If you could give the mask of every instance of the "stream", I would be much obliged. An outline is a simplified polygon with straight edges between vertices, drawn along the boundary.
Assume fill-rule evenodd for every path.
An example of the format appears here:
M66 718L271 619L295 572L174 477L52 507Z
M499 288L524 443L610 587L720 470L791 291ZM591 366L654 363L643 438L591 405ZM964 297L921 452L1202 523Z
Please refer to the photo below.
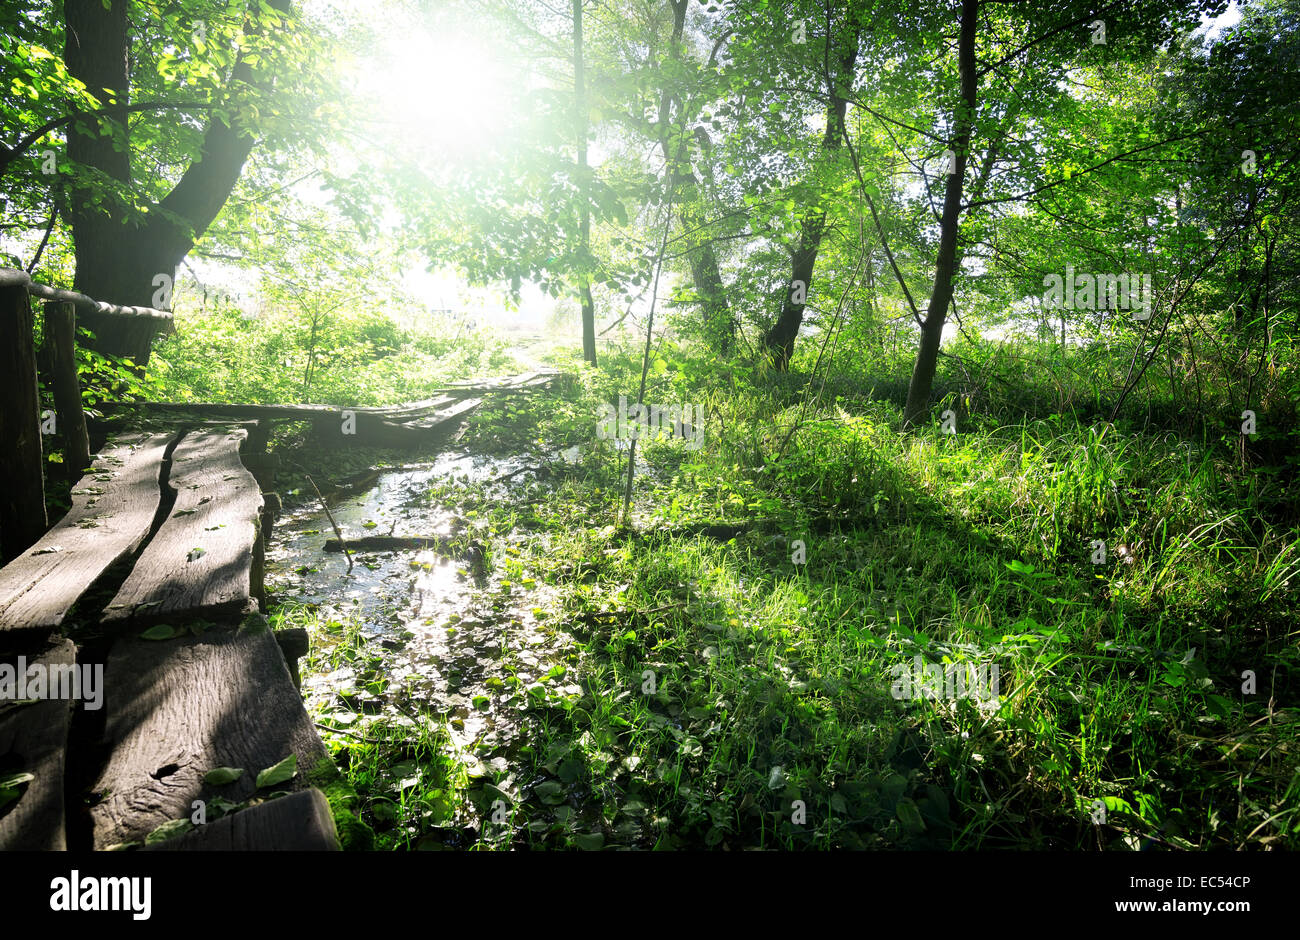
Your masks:
M471 572L469 564L428 550L353 551L354 566L349 572L344 554L323 552L324 542L335 534L316 498L285 506L266 550L267 593L281 609L303 604L314 611L312 647L328 646L345 629L359 629L363 655L304 671L302 689L307 709L317 722L341 729L364 729L374 719L409 725L416 710L446 724L456 760L467 767L468 779L483 778L514 798L525 781L516 779L515 749L519 747L529 695L545 682L548 695L579 696L582 688L565 679L565 661L574 640L546 619L555 589L526 575L510 578L509 561L527 540L546 537L535 533L488 534L481 523L431 499L430 486L450 481L486 486L488 499L507 499L537 479L527 460L446 453L427 463L386 470L366 491L330 503L333 514L347 541L370 535L469 537L482 542L492 560L486 571ZM463 805L455 812L456 822L474 822Z

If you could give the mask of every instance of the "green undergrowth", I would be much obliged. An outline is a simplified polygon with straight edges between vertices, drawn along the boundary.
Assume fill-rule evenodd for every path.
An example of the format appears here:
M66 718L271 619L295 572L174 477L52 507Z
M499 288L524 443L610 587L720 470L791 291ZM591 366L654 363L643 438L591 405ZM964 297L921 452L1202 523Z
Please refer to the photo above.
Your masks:
M653 370L647 402L701 402L707 409L705 446L693 452L677 441L641 441L630 529L620 517L626 451L595 437L598 403L636 394L637 362L609 356L561 393L488 403L464 444L475 453L527 456L539 470L507 491L461 480L434 485L428 498L471 520L489 546L488 564L514 581L553 588L545 616L576 640L576 653L562 671L576 692L543 683L523 699L525 740L502 769L461 773L433 714L409 720L394 740L338 742L357 793L391 802L404 836L381 844L416 848L431 827L460 826L446 846L585 848L1280 848L1293 846L1300 821L1295 679L1300 528L1275 510L1286 501L1283 477L1242 466L1230 444L1061 416L1003 421L968 414L954 436L935 426L905 433L895 404L856 398L805 404L787 389L755 394L738 373L727 378L745 395L669 367ZM901 670L918 664L998 678L996 695L935 698L898 685ZM417 783L392 789L409 762L422 769Z

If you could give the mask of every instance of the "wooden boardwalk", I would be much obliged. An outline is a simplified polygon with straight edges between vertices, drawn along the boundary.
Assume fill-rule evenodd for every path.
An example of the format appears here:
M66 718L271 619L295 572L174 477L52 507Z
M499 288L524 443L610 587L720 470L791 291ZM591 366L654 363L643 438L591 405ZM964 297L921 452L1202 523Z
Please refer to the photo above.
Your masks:
M260 613L263 495L240 457L250 438L247 427L199 425L188 430L120 435L105 445L90 471L73 489L72 508L62 520L0 572L0 766L23 773L18 796L0 817L0 850L144 846L154 849L338 849L329 803L315 786L330 784L338 775L306 712L295 679L298 667L282 651L306 652L298 635L281 644ZM2 682L18 673L97 675L97 682L46 686L22 694ZM293 757L293 775L258 787L258 773ZM79 648L59 634L71 626L108 639ZM76 752L94 779L69 778L69 751ZM86 821L65 819L66 807L84 805L93 793ZM208 772L224 767L242 770L236 779L215 783ZM69 833L89 831L89 844L72 844ZM177 837L157 842L159 826ZM205 825L183 825L197 816Z
M263 453L273 422L309 420L326 440L402 446L436 441L491 394L527 393L548 386L559 374L546 372L451 387L428 400L385 408L346 409L320 405L143 404L138 410L169 419L110 439L72 490L71 509L52 529L35 531L0 571L0 769L20 774L0 812L0 850L143 848L150 850L328 850L340 848L330 806L322 791L339 776L302 704L296 661L307 649L305 630L270 631L261 611L264 538L279 498L262 492L274 470ZM62 677L39 687L16 685L18 673ZM258 781L262 770L292 764L278 779Z
M545 389L562 376L558 371L546 370L501 378L458 383L439 390L433 398L394 406L374 407L309 404L237 404L202 402L137 402L106 406L114 410L156 415L218 415L267 423L290 421L310 421L318 439L329 443L354 443L382 446L418 446L434 443L491 395L525 394Z

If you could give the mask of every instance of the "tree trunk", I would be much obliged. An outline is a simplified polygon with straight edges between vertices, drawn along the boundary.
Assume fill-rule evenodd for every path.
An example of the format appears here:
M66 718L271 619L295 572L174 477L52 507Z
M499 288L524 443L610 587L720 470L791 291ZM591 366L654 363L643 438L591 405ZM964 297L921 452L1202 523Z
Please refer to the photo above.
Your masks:
M826 213L820 212L805 217L801 230L799 247L792 257L791 281L787 288L780 316L764 337L764 344L776 369L783 371L787 369L794 350L795 341L802 323L807 293L811 286L814 268L826 222Z
M92 204L90 192L83 188L70 194L68 211L76 252L75 288L97 300L124 305L153 306L158 274L173 279L180 263L220 211L241 174L256 139L213 116L206 130L199 156L155 210L129 217L123 208L105 213ZM67 31L64 57L69 73L99 95L102 88L112 89L117 103L129 103L127 66L130 44L126 0L110 0L106 10L103 0L64 0L64 14ZM105 354L132 358L141 369L147 363L155 324L147 320L112 318L86 310L80 322L94 334L92 347ZM115 150L112 138L98 136L98 121L80 131L75 122L69 129L68 155L72 161L98 170L126 186L132 181L129 153ZM254 69L242 57L232 69L229 88L257 80ZM268 6L282 13L289 11L291 0L268 0ZM183 222L172 221L167 214L178 216Z
M594 303L590 287L590 210L587 180L587 145L588 125L585 94L583 46L583 0L573 0L573 58L575 89L575 114L577 129L577 161L581 208L580 229L580 264L584 267L580 274L579 291L583 336L584 361L593 366L597 365Z
M71 187L67 210L76 250L75 288L98 300L114 303L148 306L153 292L124 292L135 281L153 277L137 271L137 259L130 239L122 237L126 209L112 196L97 207L93 187ZM129 102L129 48L127 0L111 0L106 9L102 0L68 0L63 4L66 31L64 61L69 73L80 81L105 104ZM72 122L68 128L67 155L72 162L94 168L125 187L131 184L130 148L125 120L105 116ZM87 311L81 323L95 334L94 346L113 355L146 355L152 324L120 322ZM112 129L112 136L100 134L100 126ZM124 139L126 147L113 146Z
M688 258L696 294L702 310L706 332L711 346L721 355L729 355L734 341L735 325L728 303L716 253L711 239L702 238L698 244L690 250ZM704 223L703 214L692 200L682 211L684 226L688 231L702 227Z
M0 401L0 440L7 451L0 465L0 564L6 564L39 539L47 529L44 497L42 446L31 304L25 283L0 283Z
M912 426L927 415L944 324L953 293L953 280L958 261L957 248L964 176L970 149L973 123L977 100L977 83L975 45L979 0L963 0L958 45L958 57L961 97L954 123L955 135L951 141L954 153L953 172L948 177L941 223L940 241L931 296L921 330L920 345L909 385L904 414L904 426Z
M721 355L729 355L734 337L735 325L728 303L717 257L710 237L693 235L705 226L705 214L700 207L699 180L689 166L690 139L684 128L679 129L674 146L674 133L670 126L672 93L666 84L661 91L658 120L659 143L664 156L666 174L674 194L673 202L681 207L679 214L688 244L686 253L696 294L700 305L710 346ZM669 60L679 60L689 0L667 0L673 19L673 28L669 45ZM709 149L709 137L701 127L693 132L704 153Z
M776 321L763 337L763 344L775 368L784 372L788 367L803 319L806 297L811 291L815 266L827 220L825 210L806 214L802 221L799 246L792 256L791 278L786 287L781 312ZM847 102L842 95L851 91L858 50L858 34L855 28L850 43L838 58L839 74L829 79L827 113L823 149L827 153L836 153L842 148ZM828 44L834 40L828 36Z

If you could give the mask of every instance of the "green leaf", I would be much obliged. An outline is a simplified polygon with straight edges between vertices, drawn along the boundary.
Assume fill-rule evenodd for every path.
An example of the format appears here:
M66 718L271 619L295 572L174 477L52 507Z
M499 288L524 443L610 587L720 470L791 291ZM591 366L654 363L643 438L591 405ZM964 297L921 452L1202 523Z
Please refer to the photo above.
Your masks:
M915 835L924 831L926 827L917 805L909 796L899 800L896 809L896 814L902 827L907 833Z
M573 758L566 758L559 764L557 772L558 777L566 784L572 784L577 782L581 778L583 771L583 765L581 761Z
M171 820L159 826L147 835L145 841L145 845L153 845L183 835L191 829L192 825L189 819Z
M256 779L256 785L258 789L284 782L294 777L297 772L296 766L297 758L295 754L291 754L283 760L259 773Z
M1210 695L1207 700L1207 708L1210 714L1216 717L1225 717L1230 713L1232 706L1231 701L1225 697L1218 695Z
M565 798L564 788L560 782L547 780L534 787L534 793L543 804L550 805L558 805L564 802Z
M164 640L172 638L177 635L176 629L169 625L163 624L159 624L147 630L140 634L140 639L155 640Z
M239 779L245 771L241 768L219 767L207 772L203 779L205 783L218 786L231 783Z
M595 833L581 833L573 835L573 842L580 849L584 851L598 851L602 849L604 844L604 838L603 833L597 832Z

